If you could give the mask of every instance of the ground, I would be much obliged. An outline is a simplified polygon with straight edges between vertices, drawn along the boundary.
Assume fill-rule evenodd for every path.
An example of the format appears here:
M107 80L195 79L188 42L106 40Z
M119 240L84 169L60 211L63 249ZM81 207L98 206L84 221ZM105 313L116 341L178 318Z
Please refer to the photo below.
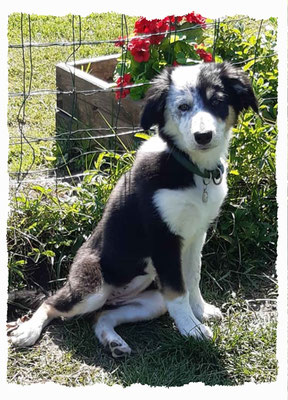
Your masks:
M23 349L9 348L8 382L22 384L53 382L69 386L78 386L104 383L108 385L119 384L125 387L137 383L146 384L150 386L180 386L192 382L203 382L207 385L237 385L246 382L271 382L277 379L277 364L275 352L276 314L273 302L262 303L261 308L257 302L240 304L232 299L229 304L223 304L221 308L224 313L224 320L220 323L213 323L214 339L210 342L198 342L192 338L183 338L176 330L171 319L166 315L155 321L121 326L117 330L134 350L129 358L114 360L108 352L102 347L94 336L89 321L82 318L66 321L56 321L45 330L43 335L34 347ZM252 311L255 307L259 311Z

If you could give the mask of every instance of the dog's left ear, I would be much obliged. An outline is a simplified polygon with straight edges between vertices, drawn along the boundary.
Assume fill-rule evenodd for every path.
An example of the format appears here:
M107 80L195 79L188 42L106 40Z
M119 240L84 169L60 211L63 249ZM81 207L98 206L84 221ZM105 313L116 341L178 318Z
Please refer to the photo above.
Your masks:
M232 104L236 111L241 112L241 111L250 107L254 110L254 112L258 113L258 103L253 90L252 86L248 77L243 70L225 62L223 65L222 73L221 77L225 87L225 89L228 93Z
M172 68L167 67L162 71L151 83L151 87L149 88L145 97L146 101L142 112L141 119L141 125L144 130L148 130L151 126L156 125L160 126L164 124L164 111L166 103L166 99L168 92L170 84L170 77Z

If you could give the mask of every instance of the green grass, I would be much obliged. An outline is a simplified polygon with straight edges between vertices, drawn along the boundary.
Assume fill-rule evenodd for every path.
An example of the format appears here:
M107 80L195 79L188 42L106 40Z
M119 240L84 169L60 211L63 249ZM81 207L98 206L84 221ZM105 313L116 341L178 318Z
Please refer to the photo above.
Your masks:
M40 90L56 90L56 78L55 67L57 63L69 60L93 57L109 54L118 53L119 49L112 44L106 43L94 45L82 45L74 51L73 46L37 47L32 48L32 66L30 62L30 53L27 47L23 58L22 49L16 48L9 49L8 57L9 71L8 83L10 92L14 93L28 91L31 77L31 91ZM9 171L14 172L19 171L21 149L23 154L21 171L51 168L51 162L46 158L52 155L53 140L27 144L24 139L23 146L11 144L20 142L20 132L18 120L18 115L22 102L22 97L13 97L9 99L8 112L8 120L11 148L8 161L9 165ZM25 122L22 127L24 135L29 139L53 138L55 134L55 95L46 95L42 96L30 96L25 103ZM31 43L73 42L73 15L61 17L31 15ZM121 15L113 13L102 14L93 14L81 19L81 41L113 40L121 36ZM8 38L9 44L21 44L21 14L12 14L9 19L8 28ZM23 16L23 43L29 43L29 24L28 15ZM74 19L75 41L80 41L79 31L80 27L77 15ZM135 18L127 17L127 24L129 32L133 30ZM25 79L23 79L23 59L25 63Z
M83 319L53 323L34 347L27 349L9 349L7 377L9 383L27 384L39 382L54 382L70 386L88 385L93 383L118 384L125 386L138 383L154 386L180 386L192 382L203 382L207 385L239 385L245 382L273 382L277 377L276 342L277 312L276 308L277 282L275 267L277 236L277 213L275 171L275 149L277 134L276 124L277 104L269 99L277 97L277 60L271 56L259 60L254 71L254 88L260 100L262 118L246 113L235 130L230 155L229 196L223 208L218 224L210 229L203 253L203 267L202 288L204 298L222 308L224 319L220 324L212 324L215 339L210 343L181 338L167 315L155 321L122 326L117 329L133 350L132 356L124 360L113 360L98 343L87 321ZM133 154L100 155L94 171L81 182L59 183L56 187L54 182L24 184L13 199L12 190L7 239L9 254L9 288L30 286L34 282L45 285L49 279L57 281L47 288L54 289L61 285L76 251L100 218L110 192L118 179L131 165ZM53 138L55 131L55 95L30 96L25 103L25 119L23 125L19 125L18 115L22 100L18 97L9 99L8 120L11 141L9 152L9 172L17 172L21 165L22 171L50 168L54 165L48 158L53 154L54 141L12 145L20 139L20 128L27 138ZM259 23L249 19L243 26L238 22L221 28L217 49L222 57L235 61L249 59L255 52L255 44ZM55 89L55 65L71 57L73 48L61 47L32 48L33 69L31 90ZM72 16L59 17L31 15L32 42L72 41ZM101 15L93 14L82 19L82 40L113 39L121 35L121 15L110 13ZM21 49L9 49L9 92L23 92L23 62ZM95 46L81 45L74 56L78 59L119 52L112 44L102 44ZM21 20L20 14L12 14L9 19L9 43L21 44L20 26ZM274 51L275 33L266 28L264 35L267 39L261 48L265 57ZM29 73L31 69L28 48L25 52L26 72L25 89L29 87ZM28 42L28 17L23 15L24 42ZM132 31L135 18L127 18L128 30ZM76 16L74 20L77 41L79 22ZM252 64L248 72L255 68Z
M276 318L275 311L269 308L257 313L242 304L232 300L222 324L212 324L214 335L213 342L199 342L191 338L183 338L175 329L170 318L166 315L155 321L120 326L117 330L129 344L133 351L131 356L122 360L114 360L95 339L89 323L82 318L54 324L47 328L44 335L32 349L9 349L8 382L21 384L53 382L69 386L89 385L95 383L104 383L108 385L119 384L124 387L137 383L152 386L180 386L193 382L202 382L208 385L238 385L248 382L272 382L276 380L277 370L277 362L275 354L275 339Z

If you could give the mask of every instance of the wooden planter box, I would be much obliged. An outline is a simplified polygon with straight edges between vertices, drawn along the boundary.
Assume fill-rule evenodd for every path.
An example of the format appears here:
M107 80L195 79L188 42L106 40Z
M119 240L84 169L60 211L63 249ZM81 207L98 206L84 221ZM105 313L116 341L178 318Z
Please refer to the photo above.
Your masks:
M56 129L58 136L58 145L61 149L60 153L67 160L77 156L79 167L71 170L87 168L87 159L82 166L80 160L80 153L87 153L95 151L93 158L97 157L96 149L99 149L99 143L106 148L111 150L120 149L122 144L119 140L103 138L103 136L118 134L124 146L130 149L135 149L135 139L133 133L128 135L122 134L138 128L143 101L134 101L128 96L122 99L119 106L114 93L110 88L114 86L113 75L119 54L89 59L85 59L75 62L61 63L56 66L56 82L57 90L65 93L57 93Z

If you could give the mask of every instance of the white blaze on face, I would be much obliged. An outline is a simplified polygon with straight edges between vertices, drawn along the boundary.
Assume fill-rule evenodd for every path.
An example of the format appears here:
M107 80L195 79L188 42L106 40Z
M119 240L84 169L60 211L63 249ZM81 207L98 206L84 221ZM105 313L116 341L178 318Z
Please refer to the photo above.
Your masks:
M202 109L200 109L200 110L196 112L191 120L191 126L190 131L192 135L196 133L204 133L209 131L214 132L216 131L217 127L217 121L215 117L210 113Z

